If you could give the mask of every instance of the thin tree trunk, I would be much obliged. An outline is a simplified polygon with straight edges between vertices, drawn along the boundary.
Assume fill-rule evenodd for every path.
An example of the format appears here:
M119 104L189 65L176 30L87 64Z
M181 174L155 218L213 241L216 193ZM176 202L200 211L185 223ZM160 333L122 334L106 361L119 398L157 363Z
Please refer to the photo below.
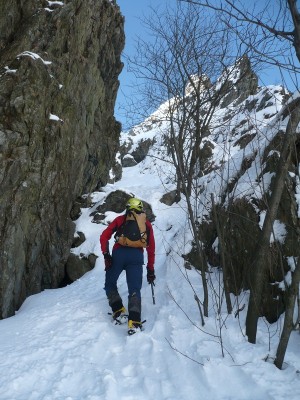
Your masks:
M227 310L228 314L231 314L232 310L232 305L230 297L230 293L228 279L228 272L226 263L225 252L225 245L221 231L218 218L217 215L216 210L213 193L211 193L211 196L212 208L215 221L217 233L219 238L220 250L222 263L223 275L223 279L225 295Z
M206 276L206 268L207 264L205 255L198 238L198 232L195 219L193 210L190 199L190 194L187 187L186 180L186 176L184 171L183 162L182 155L183 157L183 149L177 145L176 141L176 137L172 119L171 120L170 134L172 142L171 152L174 163L176 167L178 178L180 182L187 204L189 219L191 225L192 231L200 261L200 267L203 290L204 295L203 298L203 310L204 316L208 317L208 288ZM191 177L188 178L191 179Z
M296 299L299 291L300 273L300 262L298 257L296 268L292 276L292 281L291 286L289 290L288 297L286 304L286 309L283 328L277 350L276 355L275 362L274 362L277 368L282 369L283 363L291 332L293 328L293 319L295 304Z
M293 105L293 109L290 114L290 118L286 130L285 136L274 182L273 190L260 237L254 265L254 277L250 283L250 295L247 315L246 320L246 334L250 343L256 343L257 325L259 316L261 315L261 304L263 289L265 282L266 270L265 255L269 251L270 237L272 230L273 224L277 214L279 204L282 194L288 169L290 157L295 139L295 132L300 119L300 112L299 107L300 99L297 99Z
M190 218L190 223L191 223L196 246L200 261L200 267L202 282L204 296L203 297L203 310L204 316L208 317L208 288L206 276L206 268L207 264L205 254L201 246L200 242L198 238L198 233L195 220L194 215L192 208L191 203L189 198L186 198L187 201Z

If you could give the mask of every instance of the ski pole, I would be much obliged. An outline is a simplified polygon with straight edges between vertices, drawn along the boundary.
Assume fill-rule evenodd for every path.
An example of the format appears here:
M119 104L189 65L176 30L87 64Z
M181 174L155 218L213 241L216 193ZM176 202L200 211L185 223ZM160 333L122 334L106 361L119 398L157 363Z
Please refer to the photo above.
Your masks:
M155 285L153 281L151 284L152 295L153 303L154 305L155 303L154 287Z

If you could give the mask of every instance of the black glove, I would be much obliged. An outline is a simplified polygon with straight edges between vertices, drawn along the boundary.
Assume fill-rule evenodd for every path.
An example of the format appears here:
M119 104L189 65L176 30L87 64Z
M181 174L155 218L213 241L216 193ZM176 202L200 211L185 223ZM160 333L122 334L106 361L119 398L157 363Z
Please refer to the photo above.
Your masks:
M156 278L154 269L149 269L151 268L147 267L147 280L149 284L155 283L154 282L154 281Z
M105 271L108 271L112 266L112 257L109 252L105 252L104 254L103 252L105 267Z

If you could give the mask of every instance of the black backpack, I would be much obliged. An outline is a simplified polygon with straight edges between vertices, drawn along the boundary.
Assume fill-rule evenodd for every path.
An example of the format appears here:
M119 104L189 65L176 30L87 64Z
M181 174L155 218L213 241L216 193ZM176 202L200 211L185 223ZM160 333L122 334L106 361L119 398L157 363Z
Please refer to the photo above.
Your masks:
M144 212L138 213L134 211L127 212L126 218L124 223L118 230L115 236L115 241L123 246L134 247L147 247L148 243L147 238L148 238L146 226L146 215Z

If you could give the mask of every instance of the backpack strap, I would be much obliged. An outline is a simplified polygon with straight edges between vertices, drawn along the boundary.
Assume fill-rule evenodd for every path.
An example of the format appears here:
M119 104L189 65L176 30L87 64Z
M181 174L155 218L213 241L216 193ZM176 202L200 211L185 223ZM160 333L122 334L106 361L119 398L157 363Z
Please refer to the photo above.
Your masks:
M127 218L127 210L125 215L124 213L124 218L122 223L118 226L117 226L114 237L115 242L118 242L118 240L120 236L122 228L126 222Z

